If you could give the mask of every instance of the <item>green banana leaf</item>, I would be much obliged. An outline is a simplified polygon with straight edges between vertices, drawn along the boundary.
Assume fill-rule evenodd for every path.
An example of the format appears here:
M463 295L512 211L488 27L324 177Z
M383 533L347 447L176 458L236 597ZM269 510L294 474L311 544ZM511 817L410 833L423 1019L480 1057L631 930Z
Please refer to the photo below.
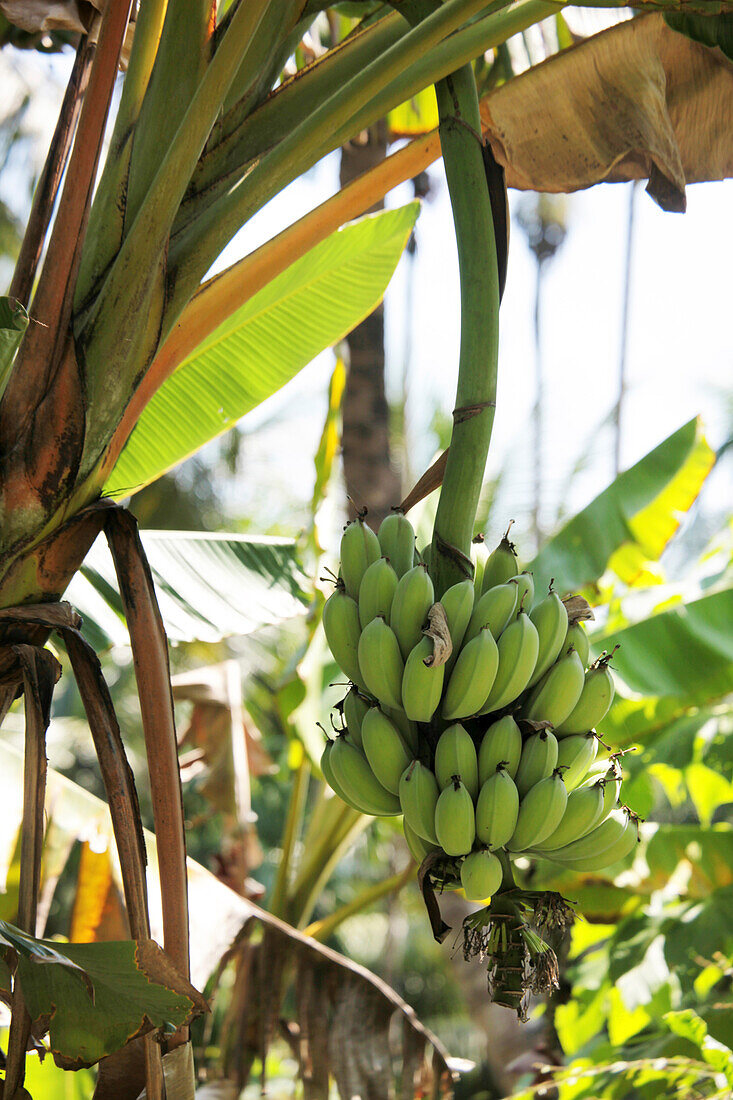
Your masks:
M403 207L364 217L337 231L290 266L212 332L155 395L142 414L105 488L107 493L126 494L150 482L197 451L205 443L229 430L240 418L278 390L319 353L343 337L374 309L384 294L419 213L419 203L413 202Z
M227 636L248 634L262 626L305 613L309 598L303 589L307 582L298 564L295 541L285 538L246 536L229 533L142 531L141 537L151 568L165 627L171 641L217 641ZM67 588L67 598L82 613L85 634L98 650L128 643L112 558L103 539L98 539L80 571Z
M626 584L632 584L643 572L643 562L657 560L697 496L715 460L714 453L704 439L698 419L693 419L679 429L616 480L562 528L526 567L534 573L536 591L542 592L553 578L555 587L560 593L592 588L610 566ZM586 596L592 597L592 591L585 591Z
M15 354L28 324L28 314L22 304L13 298L2 296L0 300L0 398L3 393L9 377L10 371Z
M678 605L626 628L594 639L594 644L609 650L618 644L612 665L628 688L645 696L667 696L677 700L683 699L687 706L708 704L733 692L733 586L713 593L691 603Z

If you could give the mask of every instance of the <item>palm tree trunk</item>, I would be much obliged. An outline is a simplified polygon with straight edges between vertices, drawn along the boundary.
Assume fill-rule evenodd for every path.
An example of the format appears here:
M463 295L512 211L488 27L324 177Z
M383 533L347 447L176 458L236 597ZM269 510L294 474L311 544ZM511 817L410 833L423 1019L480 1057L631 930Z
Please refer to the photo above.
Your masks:
M382 519L401 498L399 472L392 463L390 452L389 411L385 390L384 307L382 303L347 338L349 365L343 404L343 432L342 439L344 474L347 494L350 499L349 512L352 517L357 509L368 508L371 526L378 526ZM382 160L387 152L386 123L382 121L342 148L340 178L342 186ZM372 210L382 208L382 202Z

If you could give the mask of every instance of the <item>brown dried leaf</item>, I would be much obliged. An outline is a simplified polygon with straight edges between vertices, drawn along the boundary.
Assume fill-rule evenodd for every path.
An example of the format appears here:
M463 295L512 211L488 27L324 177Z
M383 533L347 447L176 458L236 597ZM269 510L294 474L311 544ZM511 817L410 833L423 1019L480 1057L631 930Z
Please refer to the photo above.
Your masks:
M650 14L618 25L552 57L489 94L481 104L483 126L498 162L505 167L508 187L551 192L570 192L599 183L649 178L647 190L664 210L684 211L686 183L729 178L733 173L733 68L724 57L670 29L661 14Z
M563 597L562 600L568 614L568 621L570 626L582 621L594 620L595 616L589 603L580 595L574 594Z
M449 449L448 447L435 461L422 476L400 504L398 510L404 513L408 511L442 484L448 457Z
M428 613L428 627L421 632L433 641L433 654L424 660L425 665L429 667L438 667L445 664L449 659L453 650L453 646L446 614L443 605L437 601L430 609Z

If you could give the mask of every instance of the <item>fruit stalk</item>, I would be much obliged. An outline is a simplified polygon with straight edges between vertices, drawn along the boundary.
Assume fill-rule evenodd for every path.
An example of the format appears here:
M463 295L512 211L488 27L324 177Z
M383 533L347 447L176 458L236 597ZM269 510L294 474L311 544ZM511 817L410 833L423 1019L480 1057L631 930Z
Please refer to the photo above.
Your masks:
M461 291L461 338L456 403L451 441L435 522L431 555L431 569L437 599L450 586L472 575L470 546L494 418L498 352L499 270L489 191L487 183L475 80L470 66L465 66L435 85L440 118L439 130L457 241Z

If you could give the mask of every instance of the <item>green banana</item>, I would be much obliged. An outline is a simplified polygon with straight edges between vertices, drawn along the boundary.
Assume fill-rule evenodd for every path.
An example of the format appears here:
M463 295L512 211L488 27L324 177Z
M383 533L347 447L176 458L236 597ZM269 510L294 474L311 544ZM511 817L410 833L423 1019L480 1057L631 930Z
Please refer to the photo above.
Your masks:
M529 681L528 687L534 686L554 663L561 652L566 652L569 647L566 641L568 618L565 606L557 593L550 589L548 595L530 611L530 618L538 630L539 644L538 656L535 669Z
M582 837L562 847L547 853L547 857L576 871L593 871L609 865L629 854L638 838L638 820L625 806L613 811L604 821Z
M401 707L401 691L404 666L398 643L394 633L382 617L377 617L368 624L361 634L358 645L358 661L364 685L367 689L379 702L392 707Z
M538 652L538 636L536 628L527 615L520 611L516 618L505 628L498 641L499 661L498 671L489 695L480 712L481 715L500 709L516 699L525 688L535 666Z
M519 809L519 793L515 784L505 767L499 763L496 771L481 785L475 812L477 838L484 844L493 849L504 845L510 840L516 828Z
M590 769L587 776L580 785L583 788L590 786L599 781L602 783L604 796L603 811L600 820L604 820L618 804L620 799L622 783L622 773L616 759L602 761L598 771L598 764Z
M617 805L621 796L622 778L621 769L614 760L614 765L607 771L604 777L604 796L603 817L607 816Z
M598 748L598 739L596 733L590 733L565 737L560 740L557 759L557 766L563 768L563 777L568 791L575 789L583 780L586 776L595 759Z
M478 754L479 782L481 786L493 775L499 765L503 765L510 777L514 780L520 760L522 751L522 735L513 717L507 715L490 725L483 736Z
M361 730L363 720L370 707L370 701L353 686L344 698L342 707L349 738L357 747L362 747Z
M566 808L560 823L554 831L543 841L534 845L534 851L545 852L560 848L586 835L600 822L603 810L603 784L599 780L592 786L569 791Z
M474 590L473 581L465 580L450 587L442 596L440 602L443 607L448 624L453 649L447 663L447 672L450 672L456 661L473 611L474 601Z
M479 533L473 538L470 549L471 559L474 566L474 574L473 578L474 590L474 603L477 602L481 595L484 569L489 556L487 547L486 547L483 534Z
M382 555L389 558L398 578L410 570L413 566L415 550L415 532L410 522L403 513L394 510L390 515L386 516L380 525L378 535Z
M560 772L556 770L552 775L540 781L529 790L520 803L517 824L512 836L506 844L507 851L517 852L532 848L547 838L561 822L567 803L567 792Z
M563 735L583 733L597 726L609 710L614 696L614 682L608 663L611 657L604 655L585 672L583 687L579 698L574 708L557 728L557 732Z
M638 820L635 815L627 813L627 819L622 831L604 851L600 856L589 856L583 859L565 859L557 860L557 852L547 853L547 857L561 863L566 867L576 872L595 872L616 863L625 858L633 851L639 839L638 832Z
M333 744L329 760L333 776L346 797L347 802L362 812L375 816L395 816L401 812L399 799L381 785L373 773L364 754L357 748L349 743L342 735Z
M400 731L407 744L411 747L413 756L417 756L419 742L418 735L417 725L409 719L402 708L393 708L382 705L382 709Z
M530 736L524 744L515 780L520 796L524 797L533 786L554 773L558 760L558 742L552 733L546 729L542 730Z
M530 695L523 712L525 717L533 721L548 721L556 730L572 711L580 697L584 684L584 669L576 651L572 649L560 657L539 682Z
M499 652L497 644L487 626L478 635L463 646L453 669L446 689L441 712L443 718L448 721L473 715L479 712L485 702L496 677L499 661Z
M417 834L409 825L406 819L403 817L403 831L408 848L415 862L420 866L425 858L431 853L438 850L437 846L430 843Z
M360 812L364 812L359 805L352 801L341 787L333 772L330 758L333 749L334 741L327 740L323 753L320 760L320 767L325 780L335 793L341 800L352 808Z
M439 844L447 855L454 856L467 855L471 850L475 837L475 816L473 800L465 786L458 776L454 776L450 783L439 795L435 810L435 831Z
M381 616L388 620L398 580L397 575L389 560L385 557L381 557L368 566L362 578L358 596L359 618L362 631L376 616Z
M470 735L460 723L455 723L442 732L435 749L434 771L440 790L444 789L450 784L452 777L458 774L474 801L478 794L478 766L476 748Z
M513 579L517 586L518 590L517 601L517 605L520 605L529 610L533 604L535 591L534 580L532 573L528 571L521 571Z
M568 627L564 642L561 648L562 652L566 652L571 645L575 648L579 655L582 664L585 668L588 663L590 652L590 644L586 630L581 622L577 622Z
M509 527L500 543L487 557L482 576L481 589L482 594L493 587L504 583L513 577L517 577L518 565L515 547L508 539Z
M498 858L491 852L481 850L469 854L463 861L461 865L461 882L467 901L485 901L495 893L501 885L503 874L502 866Z
M415 759L401 776L399 787L399 799L405 821L417 835L433 844L437 845L438 841L435 830L435 810L440 791L434 773L419 761Z
M374 775L382 786L394 795L398 794L400 777L413 759L413 753L397 726L376 706L370 709L364 719L362 726L363 751Z
M377 536L365 522L361 516L347 524L342 536L340 546L340 572L348 595L357 601L362 578L368 566L378 559L382 553Z
M393 599L389 619L390 625L397 638L403 659L407 660L408 655L421 639L423 627L427 621L428 613L434 601L434 591L432 582L425 566L421 564L411 569L400 578Z
M485 591L475 605L464 636L464 643L477 636L483 628L488 627L495 640L499 637L513 616L517 606L518 587L515 580L499 585Z
M405 663L402 679L401 696L402 707L409 719L420 722L429 722L439 706L444 679L445 665L428 665L424 662L432 659L433 645L429 638L423 637L409 654Z
M356 684L363 684L358 658L358 650L360 635L359 611L356 601L346 594L343 585L340 581L336 589L324 604L322 619L324 630L329 647L334 658L346 676Z

